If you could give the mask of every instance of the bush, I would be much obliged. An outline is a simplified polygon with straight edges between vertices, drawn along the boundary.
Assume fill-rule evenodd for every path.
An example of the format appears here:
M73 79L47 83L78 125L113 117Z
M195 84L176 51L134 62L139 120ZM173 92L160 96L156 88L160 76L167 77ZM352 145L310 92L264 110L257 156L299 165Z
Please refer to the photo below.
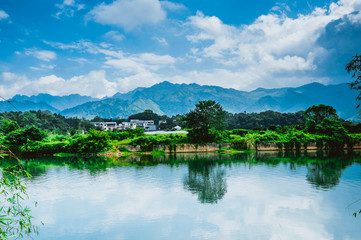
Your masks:
M13 151L20 151L20 146L26 145L29 141L40 141L44 139L46 135L46 133L38 128L34 126L29 126L31 127L26 127L22 129L18 129L14 131L9 132L5 137L5 139L4 143Z
M242 139L237 138L239 139L235 139L231 141L231 148L236 149L247 149L247 144L245 138L240 138Z
M81 153L93 153L100 152L109 146L108 141L110 138L107 132L91 129L88 134L84 135L75 135L73 136L77 136L69 142L65 147L65 148L68 152Z
M139 137L132 140L131 144L134 145L140 145L141 150L144 151L151 151L155 148L153 147L159 144L159 143L157 139L154 137L150 136L148 137Z
M248 135L249 131L244 129L233 129L232 131L231 129L231 134L238 135L242 137L244 137L247 133Z
M258 131L260 132L251 133L253 134L248 134L246 135L247 139L251 140L255 143L263 143L272 142L276 142L280 141L281 137L280 136L277 132L271 131Z
M3 134L7 134L11 132L19 129L20 128L17 122L13 121L5 121L2 123L1 130Z
M338 120L326 118L324 118L321 123L316 126L316 132L321 135L323 136L323 140L325 141L327 150L328 149L343 149L345 144L351 141L347 131L341 124Z
M197 128L189 130L187 137L188 142L195 143L210 143L227 142L231 140L230 133L229 131L219 131L214 129L210 129L208 130L204 128Z
M144 134L144 129L140 128L135 128L137 129L128 129L124 131L112 131L108 132L109 135L111 140L118 140L120 141L129 138L133 138L141 136L145 135Z
M44 142L36 141L34 142L30 141L25 145L20 147L21 152L25 153L40 154L53 154L63 152L65 151L66 142Z

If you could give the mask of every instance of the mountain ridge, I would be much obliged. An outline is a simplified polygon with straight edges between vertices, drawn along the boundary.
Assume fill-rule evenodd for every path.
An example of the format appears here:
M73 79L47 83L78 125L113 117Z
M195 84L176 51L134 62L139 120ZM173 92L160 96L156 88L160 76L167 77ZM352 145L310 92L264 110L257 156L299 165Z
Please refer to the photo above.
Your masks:
M37 95L28 96L24 95L16 95L14 96L10 99L7 101L29 101L35 103L40 103L42 102L48 104L56 109L60 110L60 111L80 105L87 102L100 100L99 99L88 96L83 96L79 94L73 94L62 96L55 96L48 94L44 93L40 93Z
M174 84L166 81L159 83L147 88L141 87L125 93L117 93L112 96L100 99L74 94L62 97L54 96L47 94L40 94L30 97L19 95L14 96L12 101L27 100L39 101L32 104L34 108L38 104L42 104L43 109L48 105L50 111L56 111L66 116L91 118L96 115L106 118L114 118L116 117L125 118L132 114L149 109L159 114L165 114L169 116L179 114L183 114L194 108L195 103L204 100L213 100L220 103L226 111L233 113L246 112L259 112L269 110L281 112L295 112L307 109L310 106L316 104L324 104L333 106L341 117L345 119L357 119L356 98L358 92L350 90L348 84L328 85L324 85L320 83L312 83L296 87L290 87L269 89L259 88L249 92L228 88L223 88L218 86L191 84ZM50 101L44 102L39 102L44 99ZM63 106L71 106L66 108Z

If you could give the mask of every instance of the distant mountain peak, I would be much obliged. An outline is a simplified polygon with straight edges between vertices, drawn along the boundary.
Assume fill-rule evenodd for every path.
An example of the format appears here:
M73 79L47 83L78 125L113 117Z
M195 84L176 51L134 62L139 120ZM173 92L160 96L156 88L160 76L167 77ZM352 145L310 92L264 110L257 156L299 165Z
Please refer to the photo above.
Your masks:
M204 100L213 100L220 103L225 110L232 113L247 112L257 112L269 110L284 112L295 112L307 109L310 105L319 104L332 105L343 119L351 119L357 115L356 102L357 91L351 91L349 87L345 84L333 85L326 85L316 82L297 87L276 88L272 89L259 88L255 90L247 92L229 88L223 88L218 86L200 85L195 83L187 84L183 83L181 84L164 81L147 88L141 87L135 89L127 93L117 93L110 97L99 99L73 94L61 97L52 96L48 94L40 94L30 97L22 95L16 95L10 100L20 102L27 105L19 106L19 108L28 109L32 107L36 109L40 108L39 104L44 103L51 106L42 105L42 109L52 107L60 110L62 114L69 116L85 117L90 118L97 115L103 117L123 117L150 109L160 114L165 114L169 116L179 114L183 114L194 108L195 104ZM11 105L8 103L3 106L4 111L8 111Z
M12 98L8 100L13 101L24 101L24 100L33 102L34 103L44 103L49 105L55 109L63 110L69 108L82 104L86 102L98 100L97 98L93 98L89 96L84 96L77 94L73 94L65 96L55 96L45 93L38 93L40 94L30 96L22 95L16 95Z

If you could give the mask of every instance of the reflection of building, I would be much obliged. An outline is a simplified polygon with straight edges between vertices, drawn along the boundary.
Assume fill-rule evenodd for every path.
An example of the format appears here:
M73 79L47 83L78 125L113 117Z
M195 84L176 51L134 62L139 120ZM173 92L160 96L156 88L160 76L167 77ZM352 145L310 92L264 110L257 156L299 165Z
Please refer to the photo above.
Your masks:
M95 126L99 127L103 130L107 131L108 130L116 129L123 130L130 129L134 129L138 127L142 128L146 131L156 131L156 125L155 125L153 120L143 120L133 119L135 120L130 120L130 122L123 122L118 125L117 124L116 122L92 122Z

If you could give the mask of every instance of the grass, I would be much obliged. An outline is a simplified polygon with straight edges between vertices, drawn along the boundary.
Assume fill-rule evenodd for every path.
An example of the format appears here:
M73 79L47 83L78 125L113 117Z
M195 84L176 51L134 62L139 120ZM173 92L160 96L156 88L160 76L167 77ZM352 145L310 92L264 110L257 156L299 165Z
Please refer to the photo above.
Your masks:
M244 150L229 148L222 148L220 149L215 151L215 152L225 154L236 154L243 153L246 151Z
M159 150L153 150L151 153L152 156L164 156L165 155L165 151Z
M58 157L67 157L76 156L76 154L70 153L57 153L53 154L53 156Z

